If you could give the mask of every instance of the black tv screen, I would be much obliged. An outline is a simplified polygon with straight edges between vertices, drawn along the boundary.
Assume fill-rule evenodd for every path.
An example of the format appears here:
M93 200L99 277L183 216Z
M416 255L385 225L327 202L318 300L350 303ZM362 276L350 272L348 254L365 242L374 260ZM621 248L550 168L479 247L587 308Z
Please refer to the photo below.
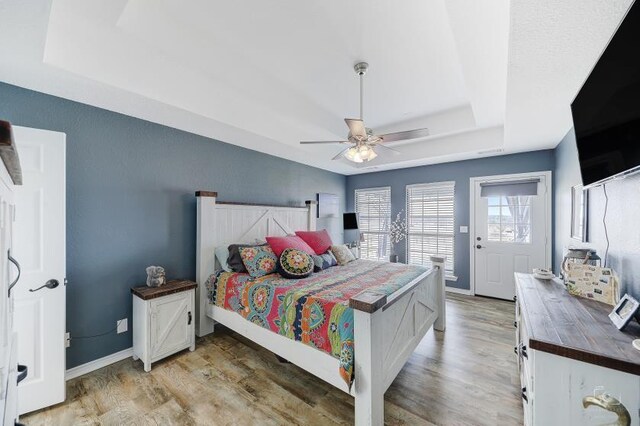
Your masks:
M632 171L640 165L640 53L640 2L636 2L630 9L576 97L571 105L582 177L584 186L594 186L614 176Z

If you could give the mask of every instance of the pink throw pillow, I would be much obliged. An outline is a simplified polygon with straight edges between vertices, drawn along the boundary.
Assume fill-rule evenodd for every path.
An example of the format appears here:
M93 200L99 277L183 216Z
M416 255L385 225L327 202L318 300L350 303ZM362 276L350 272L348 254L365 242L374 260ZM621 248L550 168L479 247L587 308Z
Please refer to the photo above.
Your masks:
M285 249L290 248L298 249L307 253L311 255L315 254L314 250L298 236L288 236L284 237L268 236L266 238L267 242L275 254L279 257Z
M312 248L316 255L321 255L327 252L333 244L331 238L326 229L323 229L319 231L296 231L295 234L299 237Z

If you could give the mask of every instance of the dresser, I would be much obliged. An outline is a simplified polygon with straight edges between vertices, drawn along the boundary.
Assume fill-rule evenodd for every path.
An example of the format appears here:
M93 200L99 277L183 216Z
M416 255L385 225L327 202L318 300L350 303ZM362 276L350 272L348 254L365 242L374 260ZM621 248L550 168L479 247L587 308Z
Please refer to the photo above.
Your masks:
M560 280L539 280L528 274L515 274L516 286L515 308L516 345L514 349L518 363L525 425L578 425L615 424L620 414L624 420L623 409L627 411L630 424L639 426L640 392L640 352L633 347L631 342L640 336L640 326L634 319L623 333L610 322L608 315L613 307L602 303L572 296L568 293Z
M14 191L14 184L21 184L21 170L16 150L11 126L8 122L0 120L0 156L2 160L0 164L0 422L4 425L13 425L18 421L17 398L17 382L27 374L24 367L18 368L17 349L17 335L14 330L13 323L13 314L14 306L12 289L17 282L19 277L17 264L11 255L11 251L13 239L13 225L15 218Z

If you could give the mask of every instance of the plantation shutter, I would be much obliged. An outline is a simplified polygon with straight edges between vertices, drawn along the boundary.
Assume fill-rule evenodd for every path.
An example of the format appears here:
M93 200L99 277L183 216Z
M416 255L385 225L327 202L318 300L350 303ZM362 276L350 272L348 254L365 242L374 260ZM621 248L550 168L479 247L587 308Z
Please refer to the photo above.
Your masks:
M375 260L388 260L390 252L389 231L391 219L391 191L389 187L382 188L360 189L355 190L355 208L358 215L358 223L360 232L364 235L364 240L361 244L360 257L364 259Z
M431 267L430 255L446 256L445 269L446 275L454 276L454 199L455 181L410 185L406 187L407 216L407 255L408 263Z

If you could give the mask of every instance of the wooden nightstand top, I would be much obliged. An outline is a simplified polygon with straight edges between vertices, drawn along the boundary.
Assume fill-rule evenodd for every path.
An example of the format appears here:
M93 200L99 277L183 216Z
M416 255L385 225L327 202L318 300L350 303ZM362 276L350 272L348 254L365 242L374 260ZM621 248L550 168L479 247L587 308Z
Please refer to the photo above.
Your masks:
M197 283L186 280L172 280L159 287L140 286L131 288L131 293L144 300L152 299L168 295L193 289L197 287Z

